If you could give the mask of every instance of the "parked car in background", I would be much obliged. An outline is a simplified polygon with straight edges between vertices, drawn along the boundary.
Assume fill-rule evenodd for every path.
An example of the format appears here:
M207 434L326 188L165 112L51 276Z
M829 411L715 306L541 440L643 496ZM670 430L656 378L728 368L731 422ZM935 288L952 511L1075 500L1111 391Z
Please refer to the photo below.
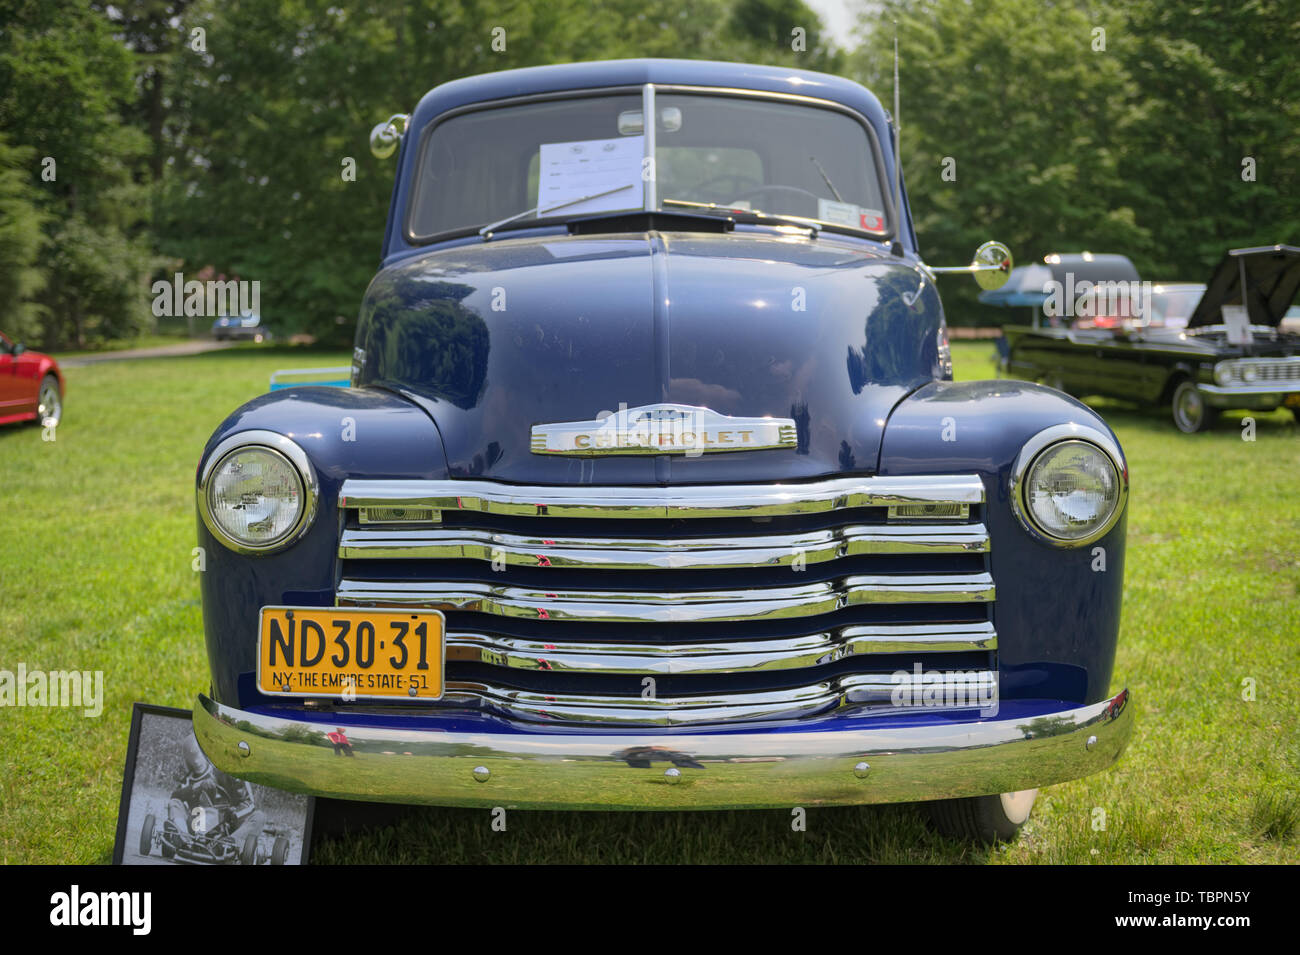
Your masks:
M1186 327L1197 305L1205 293L1207 286L1202 283L1157 283L1152 287L1151 304L1151 312L1148 323L1150 328L1182 329Z
M1064 327L1072 323L1071 310L1062 307L1066 300L1073 302L1078 296L1077 290L1099 283L1136 283L1139 277L1136 268L1127 256L1114 253L1052 253L1045 256L1043 262L1020 266L1013 269L1007 282L1001 287L982 291L979 296L980 303L1018 310L1015 314L1024 316L1029 326Z
M0 425L28 421L35 421L44 425L57 425L61 419L65 384L57 363L50 355L29 349L0 333Z
M1137 270L1126 255L1083 253L1049 253L1044 262L1016 267L1004 287L979 293L979 301L983 304L1018 309L1028 326L1070 327L1074 328L1117 327L1123 318L1133 316L1136 304L1130 303L1123 309L1124 315L1096 311L1097 297L1092 295L1087 316L1067 315L1048 306L1050 289L1053 283L1073 298L1079 298L1078 291L1086 281L1089 285L1123 283L1126 289L1137 289L1141 284ZM1162 283L1151 286L1149 324L1162 327L1184 327L1206 288L1205 284L1187 283ZM1127 300L1130 296L1126 290L1120 297ZM1106 307L1112 304L1108 300L1101 303Z
M1300 306L1292 305L1285 314L1282 321L1279 325L1279 330L1285 333L1300 335Z
M1059 328L1044 323L1004 326L1005 349L1001 367L1009 376L1043 382L1075 396L1104 396L1169 407L1174 424L1186 434L1210 428L1223 409L1270 411L1284 406L1300 417L1300 335L1280 328L1300 285L1300 248L1278 245L1228 251L1205 287L1189 284L1153 286L1148 304L1138 304L1147 290L1134 291L1130 282L1117 283L1117 294L1102 294L1099 288L1085 293L1095 297L1086 317Z
M270 339L270 332L263 324L260 314L222 316L214 321L211 330L212 337L217 341L232 340L243 340L261 342Z
M200 585L212 689L196 701L194 731L213 764L233 775L284 789L352 799L487 807L705 809L929 801L944 832L989 841L1013 836L1028 818L1038 787L1098 772L1118 759L1134 724L1128 692L1111 688L1121 605L1128 465L1107 423L1076 400L1033 383L954 382L936 272L965 272L988 288L1006 280L1012 257L998 242L981 245L972 264L939 269L922 261L893 152L894 131L878 99L856 82L786 67L669 60L627 60L522 69L447 82L372 134L377 155L401 149L380 267L362 303L348 388L290 386L238 407L208 440L197 469L198 541L209 557ZM328 734L345 735L354 758L338 758ZM1093 572L1100 547L1111 570Z

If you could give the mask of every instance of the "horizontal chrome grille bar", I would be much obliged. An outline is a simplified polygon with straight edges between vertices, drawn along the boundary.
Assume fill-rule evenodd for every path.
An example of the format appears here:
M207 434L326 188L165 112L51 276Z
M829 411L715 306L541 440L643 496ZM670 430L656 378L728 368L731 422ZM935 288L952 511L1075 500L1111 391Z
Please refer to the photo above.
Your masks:
M1228 381L1224 383L1238 384L1242 383L1251 384L1263 382L1288 381L1300 381L1300 359L1288 358L1229 359L1216 365L1216 374L1226 372ZM1255 373L1248 382L1244 374L1249 369Z
M473 529L344 529L338 556L351 559L471 559L530 567L567 567L613 569L707 569L745 567L787 566L797 562L820 563L848 556L943 553L983 553L989 550L989 537L983 524L954 525L849 526L822 531L782 535L660 539L544 538Z
M747 620L827 614L848 606L868 604L989 602L996 595L989 573L856 575L836 580L791 587L675 592L538 590L521 587L480 583L342 579L336 592L339 606L412 606L478 612L533 619L640 622L670 622Z
M666 726L801 717L853 705L891 706L895 694L908 688L916 701L927 688L945 698L973 708L990 704L997 699L997 675L990 670L975 670L963 673L939 674L940 684L926 684L910 674L897 678L892 675L848 675L796 688L773 691L660 698L551 695L467 682L449 682L444 700L451 703L481 704L514 717L535 720L606 724L633 724ZM899 714L915 711L910 707L896 707Z
M938 503L977 504L984 501L984 486L977 476L914 476L845 478L802 484L677 486L673 487L515 486L473 480L346 480L340 496L340 506L350 508L388 506L431 507L441 511L469 511L504 515L591 518L682 518L771 516L828 512L849 508L912 503Z
M675 674L741 673L815 667L848 657L898 653L930 653L996 650L997 636L990 622L957 624L853 626L789 638L686 644L616 644L567 641L562 644L475 632L450 632L446 640L447 661L482 663L514 669L581 673L666 675Z
M1289 381L1300 380L1300 363L1291 363L1284 366L1276 366L1272 367L1264 366L1259 369L1259 376L1260 380Z

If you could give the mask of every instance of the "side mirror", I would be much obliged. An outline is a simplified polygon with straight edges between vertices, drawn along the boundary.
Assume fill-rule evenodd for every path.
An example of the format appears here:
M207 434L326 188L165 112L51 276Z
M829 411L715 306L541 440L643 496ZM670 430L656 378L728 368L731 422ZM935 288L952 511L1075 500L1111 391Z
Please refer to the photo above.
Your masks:
M974 255L971 266L976 281L982 290L996 290L1005 285L1009 278L1013 265L1011 252L1004 244L994 241L988 241L979 246Z
M376 158L387 159L396 151L401 138L408 128L409 114L395 114L387 120L378 124L372 128L369 139L371 152Z
M979 246L975 252L972 261L969 266L947 267L928 267L932 273L945 274L971 273L982 290L989 291L999 289L1008 281L1013 265L1012 253L1004 244L994 241L988 241Z
M14 343L12 350L12 355L16 358L27 350L25 345L22 343Z

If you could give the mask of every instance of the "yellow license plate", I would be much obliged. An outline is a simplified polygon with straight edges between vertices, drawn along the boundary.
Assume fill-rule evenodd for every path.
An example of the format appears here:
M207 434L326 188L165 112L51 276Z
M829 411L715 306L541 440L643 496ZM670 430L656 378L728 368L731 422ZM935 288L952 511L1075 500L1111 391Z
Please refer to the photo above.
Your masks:
M265 694L304 697L334 697L344 699L437 699L443 695L445 619L440 611L343 608L264 607L261 611L258 663L258 688Z

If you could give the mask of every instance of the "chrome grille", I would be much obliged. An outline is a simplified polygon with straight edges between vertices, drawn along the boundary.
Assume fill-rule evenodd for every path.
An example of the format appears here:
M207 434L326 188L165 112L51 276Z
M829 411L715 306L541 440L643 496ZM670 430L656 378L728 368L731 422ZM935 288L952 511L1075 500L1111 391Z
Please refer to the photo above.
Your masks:
M1222 363L1218 366L1225 372L1227 381L1233 383L1255 384L1266 382L1300 382L1300 359L1272 358L1259 358L1255 359L1237 359Z
M847 706L888 706L901 678L912 681L915 666L957 674L984 692L995 681L997 638L989 615L996 588L988 571L989 534L981 519L984 487L976 476L854 478L796 484L656 488L508 486L476 481L346 481L342 490L340 606L433 606L447 614L447 695L439 705L478 707L525 719L594 723L670 724L789 718ZM374 523L374 514L402 513L402 521ZM904 514L943 514L944 518L900 518ZM646 678L661 686L647 695ZM422 524L404 517L428 513Z
M1269 361L1265 360L1258 363L1257 368L1260 380L1287 381L1295 381L1300 380L1300 361Z

